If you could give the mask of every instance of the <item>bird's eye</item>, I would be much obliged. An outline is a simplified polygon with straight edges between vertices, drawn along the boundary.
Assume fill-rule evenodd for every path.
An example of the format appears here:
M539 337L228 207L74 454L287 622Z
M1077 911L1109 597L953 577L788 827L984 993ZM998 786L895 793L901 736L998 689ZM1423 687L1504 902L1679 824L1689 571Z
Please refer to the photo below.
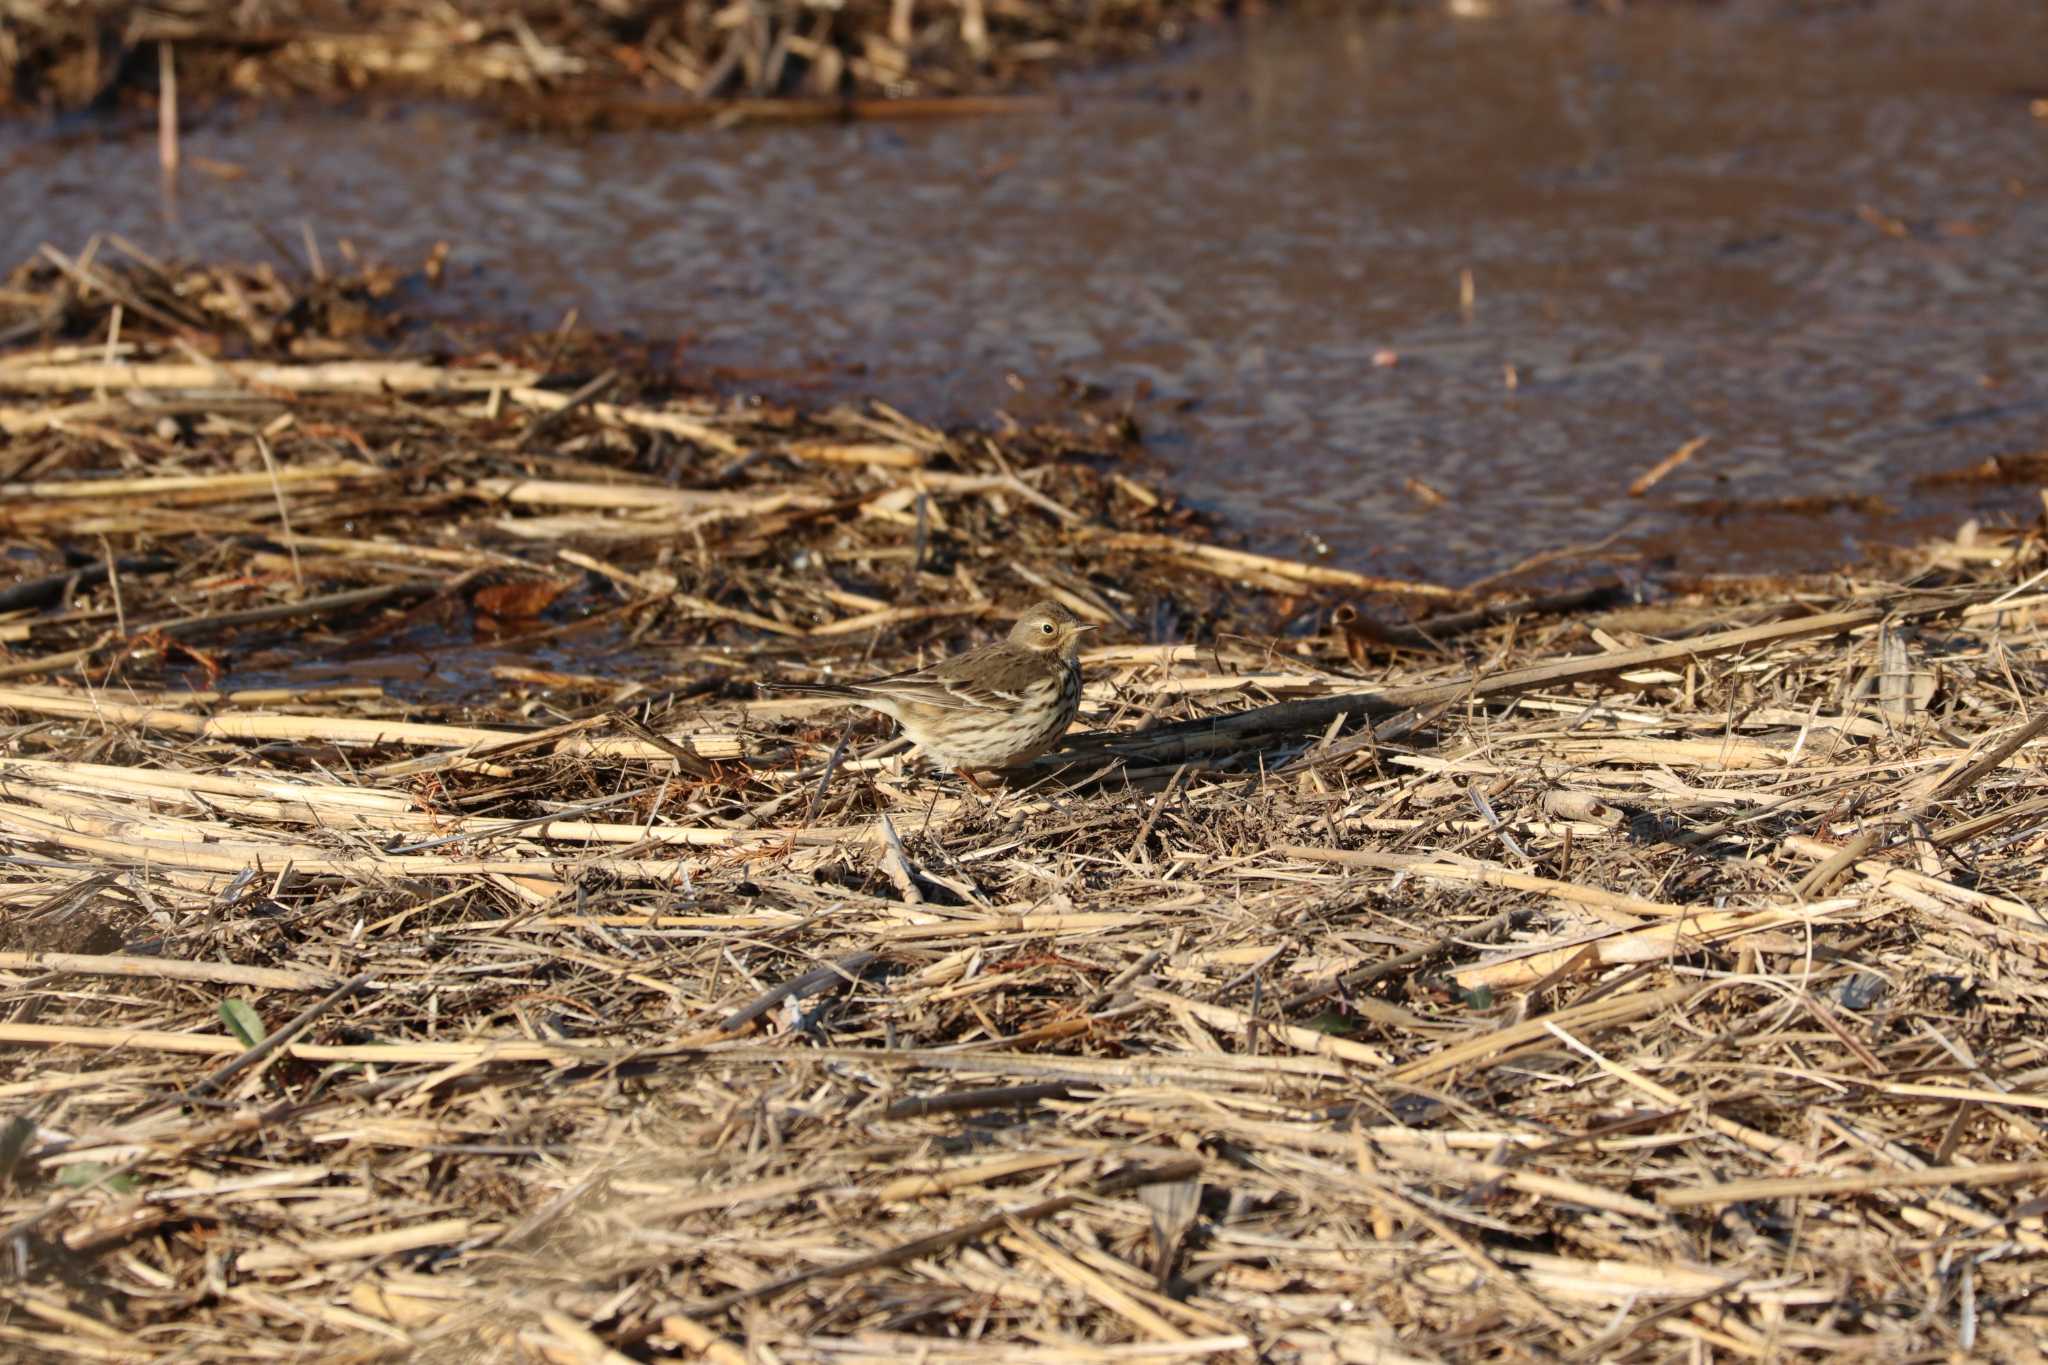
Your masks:
M1054 624L1050 622L1046 622L1041 624L1041 631L1043 634L1050 635L1055 633L1056 628Z

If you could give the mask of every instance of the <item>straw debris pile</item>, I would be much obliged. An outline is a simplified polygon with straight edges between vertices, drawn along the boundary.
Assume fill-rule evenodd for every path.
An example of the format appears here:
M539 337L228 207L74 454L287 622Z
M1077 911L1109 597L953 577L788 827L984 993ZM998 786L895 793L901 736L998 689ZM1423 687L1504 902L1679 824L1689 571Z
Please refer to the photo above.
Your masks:
M675 99L940 97L1041 83L1060 68L1149 53L1235 10L1232 0L690 0L681 3L507 3L503 0L358 0L226 5L170 0L144 7L98 0L59 4L9 0L0 4L0 105L79 109L132 96L346 97L370 92L519 101L541 93L640 91Z
M1860 574L1559 612L1232 551L1140 477L1113 421L1079 432L940 433L881 406L813 413L687 394L639 369L604 370L590 340L409 360L333 335L401 336L372 283L114 261L111 253L16 272L0 314L0 535L10 549L0 615L0 1349L16 1359L1014 1359L1652 1359L2031 1354L2047 1265L2044 1047L2042 542L2037 529L1973 533ZM1102 625L1073 742L986 798L893 757L886 727L810 700L758 700L755 681L896 668L987 636L1025 602L1050 595Z

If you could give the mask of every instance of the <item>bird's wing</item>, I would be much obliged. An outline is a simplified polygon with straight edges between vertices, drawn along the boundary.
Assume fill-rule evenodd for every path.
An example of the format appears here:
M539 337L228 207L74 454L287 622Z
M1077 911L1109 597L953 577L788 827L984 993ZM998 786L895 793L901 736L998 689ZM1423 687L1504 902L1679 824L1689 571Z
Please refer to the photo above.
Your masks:
M974 651L925 668L897 674L850 686L852 691L948 709L1008 711L1023 703L1030 674L1027 660L1012 660L1000 644L986 651Z

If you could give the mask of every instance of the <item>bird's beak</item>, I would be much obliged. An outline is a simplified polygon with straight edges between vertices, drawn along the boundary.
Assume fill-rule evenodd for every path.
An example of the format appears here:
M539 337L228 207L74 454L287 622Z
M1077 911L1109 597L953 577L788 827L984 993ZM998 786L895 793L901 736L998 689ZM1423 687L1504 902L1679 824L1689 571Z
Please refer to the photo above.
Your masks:
M1074 628L1075 633L1082 633L1095 630L1100 628L1100 623L1087 623L1083 624L1077 624Z

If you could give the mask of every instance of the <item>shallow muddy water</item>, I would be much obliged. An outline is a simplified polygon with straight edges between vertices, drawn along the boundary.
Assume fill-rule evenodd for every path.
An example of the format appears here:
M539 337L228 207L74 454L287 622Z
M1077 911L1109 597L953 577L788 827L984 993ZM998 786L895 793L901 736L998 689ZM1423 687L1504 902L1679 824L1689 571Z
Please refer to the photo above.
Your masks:
M2048 125L2028 104L2048 92L2048 8L2034 0L1893 0L1800 13L1783 4L1637 6L1616 17L1533 6L1482 17L1268 19L1207 39L1171 61L1072 82L1067 114L948 122L621 133L578 139L509 135L489 119L440 107L356 112L214 112L189 130L175 203L158 195L153 138L85 142L18 127L0 131L0 260L114 229L157 251L254 256L312 223L321 241L408 264L448 239L456 273L438 309L554 322L571 306L589 323L680 340L685 367L734 366L744 386L885 400L948 422L1057 411L1063 377L1099 385L1129 403L1175 487L1286 553L1323 541L1340 563L1463 581L1551 547L1619 534L1700 568L1817 567L1972 513L2026 515L2039 508L2031 487L1916 487L1916 478L2048 446ZM1628 483L1689 439L1706 436L1698 454L1639 499ZM1821 514L1757 511L1760 501L1848 494L1863 501Z

